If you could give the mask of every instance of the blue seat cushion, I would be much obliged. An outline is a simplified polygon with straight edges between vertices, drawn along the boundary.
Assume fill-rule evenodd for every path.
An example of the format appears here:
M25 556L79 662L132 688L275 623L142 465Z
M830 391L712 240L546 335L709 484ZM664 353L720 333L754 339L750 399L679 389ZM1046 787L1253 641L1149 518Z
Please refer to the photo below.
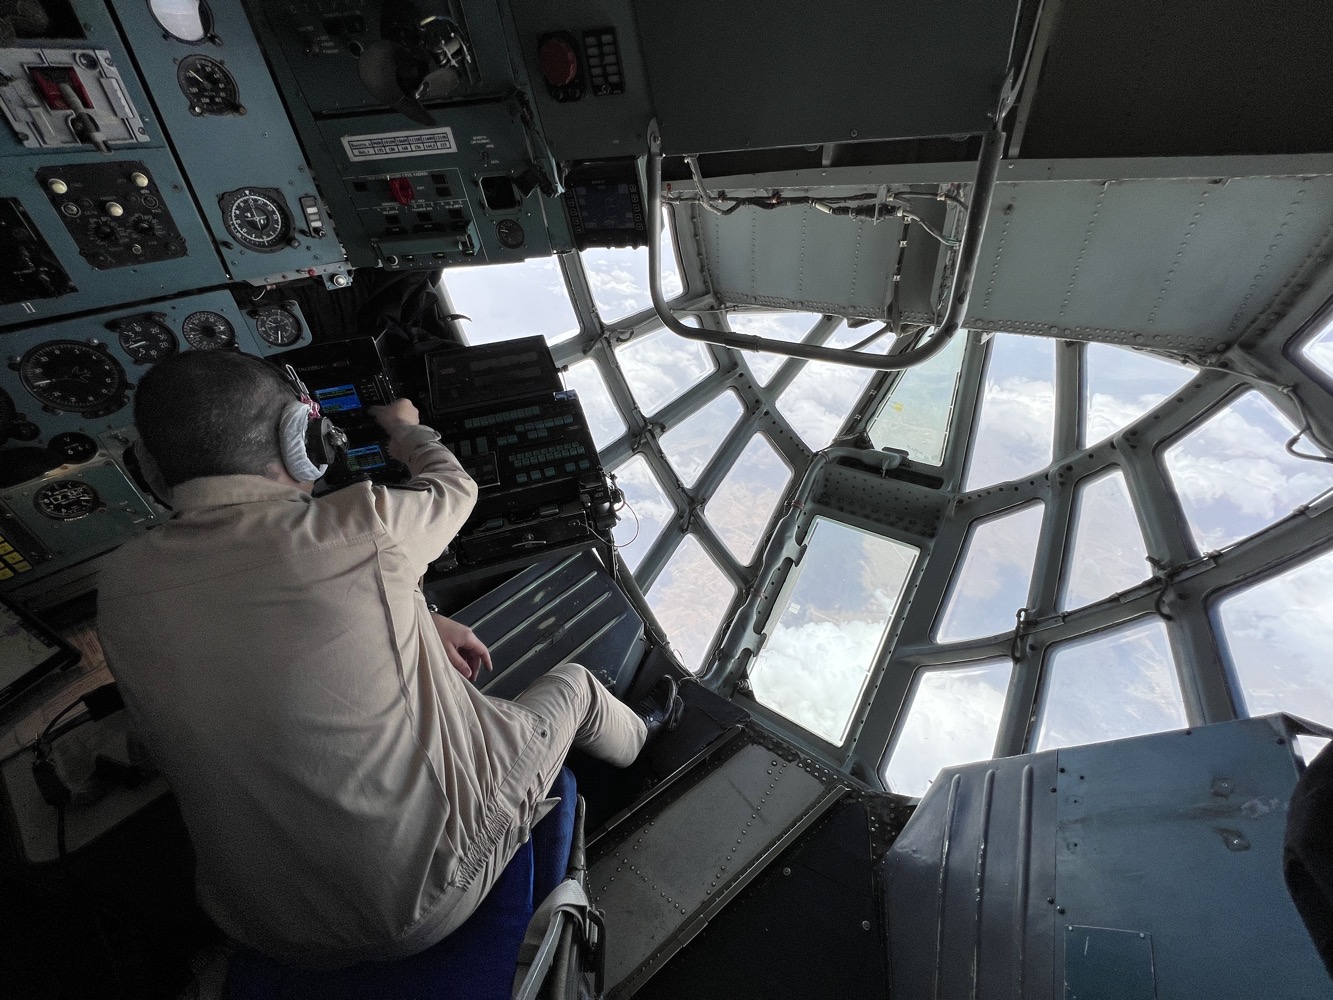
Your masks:
M386 996L398 1000L431 1000L456 997L471 1000L507 1000L511 995L519 947L536 905L563 879L567 871L574 824L576 789L573 773L562 767L549 795L560 797L561 803L535 826L530 840L521 847L475 912L456 931L423 952L395 962L365 962L334 971L313 971L289 967L250 949L238 948L231 958L224 994L225 1000L361 1000Z

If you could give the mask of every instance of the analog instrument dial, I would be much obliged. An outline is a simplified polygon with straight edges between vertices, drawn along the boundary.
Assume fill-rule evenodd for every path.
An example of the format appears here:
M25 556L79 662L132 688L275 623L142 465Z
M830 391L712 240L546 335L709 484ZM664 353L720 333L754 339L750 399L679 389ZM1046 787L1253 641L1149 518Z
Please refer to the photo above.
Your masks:
M277 347L289 346L299 341L302 334L302 327L298 318L290 311L282 306L272 306L259 310L254 317L257 331L266 344Z
M224 224L229 233L246 248L262 252L272 252L284 248L291 235L291 223L287 213L275 196L261 189L244 188L223 196L221 202Z
M43 486L34 497L34 506L40 514L53 520L64 521L78 520L96 511L100 503L100 497L90 485L77 480L59 480Z
M120 319L109 325L117 332L119 345L133 361L139 364L152 364L178 351L174 332L154 315L143 315Z
M244 114L246 109L239 103L237 83L222 63L207 56L192 54L180 59L177 72L178 82L189 103L189 111L196 116L219 116Z
M90 414L96 412L109 413L123 405L127 386L125 373L119 362L102 348L71 340L56 340L41 344L29 350L20 360L18 370L23 386L42 404L53 409Z
M236 347L235 331L230 321L220 314L210 311L198 311L187 316L182 324L182 334L191 347L200 350L216 350Z

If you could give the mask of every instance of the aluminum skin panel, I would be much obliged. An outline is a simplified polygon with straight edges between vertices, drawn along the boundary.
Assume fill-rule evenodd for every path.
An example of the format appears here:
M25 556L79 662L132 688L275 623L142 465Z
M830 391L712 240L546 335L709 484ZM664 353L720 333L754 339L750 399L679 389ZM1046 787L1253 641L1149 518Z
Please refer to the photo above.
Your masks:
M1281 851L1288 803L1298 775L1287 718L1272 716L948 768L940 773L883 862L894 995L965 999L1017 997L1045 999L1267 997L1333 998L1333 986L1282 882Z
M767 210L744 205L728 216L718 216L693 206L690 210L701 253L701 263L719 300L728 303L883 319L891 290L891 278L898 255L902 226L896 218L880 222L828 215L811 206L796 206Z
M1218 352L1270 326L1283 295L1312 279L1333 248L1333 176L1259 176L999 183L980 254L977 278L965 323L970 328L1100 341L1205 354Z
M271 76L242 10L235 4L216 4L211 8L217 44L193 45L164 34L143 0L114 0L113 6L149 88L155 94L161 116L232 278L260 284L289 280L312 271L347 270L326 208L318 197L314 183ZM220 195L244 188L270 189L282 192L290 218L287 238L275 243L274 250L247 248L225 226ZM213 61L235 82L238 107L230 113L192 114L193 103L182 89L180 74L201 86L200 77L207 69L192 70L180 62L189 56ZM308 224L300 199L316 199L318 226Z
M879 139L976 134L988 129L1007 64L1017 7L1016 0L991 3L951 0L922 4L899 0L879 4L782 2L762 4L692 0L663 4L639 0L633 4L665 153L682 154Z

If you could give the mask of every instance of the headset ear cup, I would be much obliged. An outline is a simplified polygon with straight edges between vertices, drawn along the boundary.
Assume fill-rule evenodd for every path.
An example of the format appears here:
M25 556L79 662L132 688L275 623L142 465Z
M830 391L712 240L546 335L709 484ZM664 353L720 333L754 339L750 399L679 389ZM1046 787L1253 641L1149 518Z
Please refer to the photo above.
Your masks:
M288 404L284 409L279 421L278 434L282 460L287 473L298 482L312 482L320 478L327 470L327 464L314 464L307 445L311 421L309 404L298 400Z
M147 490L159 503L168 508L173 508L173 491L166 483L159 466L140 440L125 450L122 459L126 468L130 473L136 484Z

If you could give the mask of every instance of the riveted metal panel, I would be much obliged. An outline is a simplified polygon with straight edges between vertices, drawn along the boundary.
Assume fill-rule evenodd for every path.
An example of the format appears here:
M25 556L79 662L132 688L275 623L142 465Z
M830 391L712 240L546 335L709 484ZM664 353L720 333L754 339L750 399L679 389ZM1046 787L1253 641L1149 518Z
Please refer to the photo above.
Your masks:
M939 491L858 469L837 465L826 468L821 484L814 497L817 503L839 512L865 518L908 533L928 538L935 538L948 500Z
M816 774L765 746L751 743L738 751L654 817L645 815L612 846L595 845L605 852L590 865L588 884L591 901L606 912L608 925L616 930L607 940L607 983L614 996L618 985L647 978L646 962L658 963L681 946L702 924L697 915L715 901L740 888L737 880L831 793Z
M1270 326L1284 297L1325 267L1333 240L1333 175L1069 181L1056 183L1003 183L998 186L980 257L977 281L966 322L969 327L1207 353L1218 351Z
M771 210L745 206L724 217L698 210L693 213L703 265L717 296L722 302L883 319L902 226L897 219L876 222L829 215L809 206L793 206Z

